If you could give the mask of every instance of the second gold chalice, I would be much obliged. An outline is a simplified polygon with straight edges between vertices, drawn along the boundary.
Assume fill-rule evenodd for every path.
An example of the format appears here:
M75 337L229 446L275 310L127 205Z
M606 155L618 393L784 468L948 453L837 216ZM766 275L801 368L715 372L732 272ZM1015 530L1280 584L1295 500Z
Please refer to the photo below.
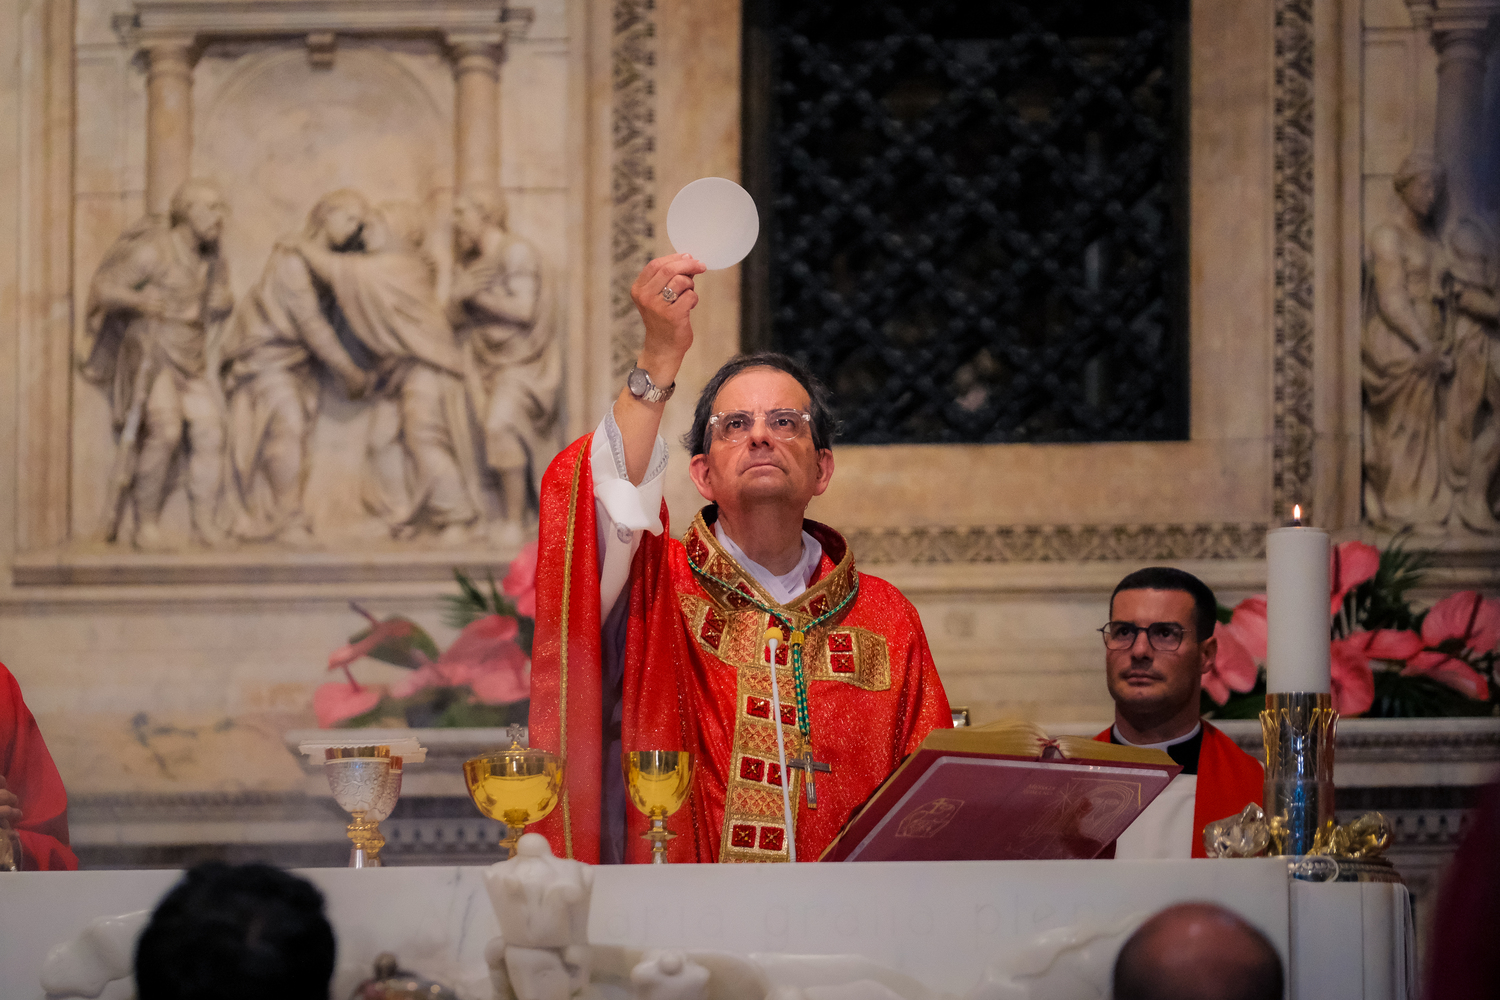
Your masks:
M649 817L652 828L641 836L652 843L652 864L666 864L666 842L678 836L666 830L665 823L666 817L676 812L686 801L691 788L693 768L692 753L684 751L646 750L628 752L623 755L622 762L626 784L630 798L637 808Z
M507 749L480 755L465 762L464 774L468 790L476 806L486 817L502 822L507 829L499 845L507 849L507 858L515 856L517 843L526 825L537 822L549 814L558 802L562 785L563 769L558 756L550 752L523 747L513 735L511 746Z

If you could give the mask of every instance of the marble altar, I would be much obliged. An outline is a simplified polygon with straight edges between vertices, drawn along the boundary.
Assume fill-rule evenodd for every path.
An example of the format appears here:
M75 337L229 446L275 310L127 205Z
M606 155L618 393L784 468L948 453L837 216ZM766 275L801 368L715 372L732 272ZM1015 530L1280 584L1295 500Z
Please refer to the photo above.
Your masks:
M905 1000L973 995L1050 997L1104 995L1097 977L1112 964L1113 949L1081 960L1047 944L1069 935L1084 942L1121 937L1122 928L1175 901L1208 898L1232 907L1267 935L1290 968L1290 998L1394 1000L1408 996L1409 948L1404 887L1368 884L1318 885L1289 881L1284 863L1269 858L1240 861L1132 862L975 862L770 866L641 866L595 869L587 938L594 945L596 974L615 965L626 974L649 949L674 948L692 956L717 953L751 959L776 986L813 986L817 974L799 970L810 963L794 956L847 955L834 980L855 968L864 979L874 975ZM473 1000L490 996L485 950L500 928L488 902L483 867L414 869L322 869L299 871L323 890L340 945L333 996L346 996L381 950L395 951L404 966L448 981ZM48 949L71 939L98 917L147 909L179 877L175 871L26 873L0 879L0 969L17 1000L42 1000L38 976ZM995 984L1026 982L1024 992L1000 993ZM124 983L114 983L103 996L111 1000L126 996Z

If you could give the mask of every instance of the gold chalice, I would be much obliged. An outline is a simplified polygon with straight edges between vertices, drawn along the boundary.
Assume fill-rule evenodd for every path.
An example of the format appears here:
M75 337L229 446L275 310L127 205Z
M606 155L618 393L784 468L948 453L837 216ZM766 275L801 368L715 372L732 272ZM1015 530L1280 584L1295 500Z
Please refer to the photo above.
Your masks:
M357 868L382 866L379 853L385 843L378 824L390 816L400 796L404 766L425 761L426 751L416 739L396 733L372 733L367 734L368 743L331 736L303 741L298 750L323 767L335 801L353 817L346 830L352 843L350 867Z
M403 767L403 757L391 755L389 745L370 745L354 747L329 747L324 750L326 772L335 801L353 816L346 833L353 844L349 866L355 868L383 866L378 854L386 842L379 829L379 822L389 816L399 796Z
M464 773L467 786L475 805L486 817L502 822L507 829L499 845L507 849L507 857L515 857L517 843L526 825L537 822L549 814L558 802L562 785L563 767L557 755L550 752L523 747L513 734L511 746L507 749L481 755L464 762Z
M652 843L652 864L666 864L666 842L678 836L665 829L666 817L676 812L685 802L691 788L693 769L692 753L684 751L645 750L624 753L622 762L626 784L631 800L651 821L651 829L641 836Z

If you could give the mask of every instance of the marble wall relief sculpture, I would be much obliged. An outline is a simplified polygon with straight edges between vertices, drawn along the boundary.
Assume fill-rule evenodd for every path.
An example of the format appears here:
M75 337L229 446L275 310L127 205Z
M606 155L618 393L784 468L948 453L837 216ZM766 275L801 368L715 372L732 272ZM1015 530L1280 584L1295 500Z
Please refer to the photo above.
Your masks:
M1484 138L1499 135L1494 106L1483 94L1486 62L1493 62L1492 38L1485 25L1500 4L1478 4L1456 13L1444 11L1448 4L1411 4L1416 32L1429 28L1437 59L1437 88L1431 148L1419 141L1387 182L1395 196L1390 212L1370 220L1365 254L1362 353L1364 510L1366 519L1378 528L1464 539L1500 537L1500 302L1496 295L1497 192L1482 167Z
M92 279L79 357L84 376L107 391L117 443L107 482L100 532L104 541L116 542L129 515L127 535L140 550L159 550L167 546L159 522L173 478L180 478L188 495L194 539L202 544L217 545L223 536L217 522L223 446L223 412L211 338L229 314L232 302L227 273L219 248L227 208L218 188L204 181L188 181L175 192L168 217L146 216L119 237ZM186 473L178 477L174 465Z
M558 450L561 358L538 255L531 243L507 232L505 206L499 190L479 188L460 194L454 208L455 266L448 307L449 316L465 343L470 396L482 427L485 463L499 491L502 514L497 541L509 544L521 540L524 512L534 497L538 478Z
M249 8L185 31L186 7L162 0L137 5L125 42L142 50L146 81L145 217L120 233L94 274L75 361L109 406L110 469L102 469L103 444L79 449L82 507L102 491L104 512L95 539L147 552L235 547L449 546L484 541L515 548L534 530L535 483L559 446L561 369L552 283L536 245L510 229L499 183L498 86L508 12L471 1L412 10L420 24L371 27L360 3L290 4L301 17L327 20L328 35L286 36ZM96 422L99 405L87 399L77 413Z

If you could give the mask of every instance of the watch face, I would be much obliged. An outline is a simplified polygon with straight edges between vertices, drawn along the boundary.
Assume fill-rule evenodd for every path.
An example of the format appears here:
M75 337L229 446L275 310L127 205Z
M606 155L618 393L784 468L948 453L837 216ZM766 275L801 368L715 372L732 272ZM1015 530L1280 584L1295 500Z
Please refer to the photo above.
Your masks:
M647 373L638 367L633 367L627 376L627 384L632 394L638 397L644 397L653 388Z

